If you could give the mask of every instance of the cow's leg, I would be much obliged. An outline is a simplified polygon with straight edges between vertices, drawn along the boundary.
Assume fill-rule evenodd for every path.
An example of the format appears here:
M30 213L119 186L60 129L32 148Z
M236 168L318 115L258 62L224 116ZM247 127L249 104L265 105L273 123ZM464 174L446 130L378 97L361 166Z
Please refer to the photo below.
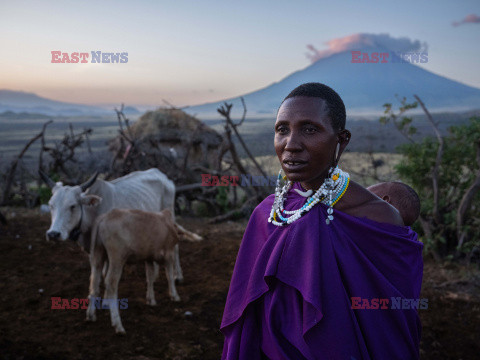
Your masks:
M146 301L147 305L155 306L157 304L155 298L154 287L154 283L158 275L158 264L157 264L152 261L146 261L145 264L146 274L147 286Z
M119 312L118 295L118 284L123 270L124 262L120 259L109 259L109 265L107 275L105 281L106 288L105 297L107 299L109 306L112 326L114 327L117 334L125 334L125 330L122 324Z
M184 279L182 269L180 264L179 249L179 244L177 243L174 248L174 252L175 278L179 283L183 282Z
M91 264L91 271L90 280L89 295L88 297L89 301L86 318L87 321L96 321L95 304L97 303L96 298L98 298L100 294L100 285L102 277L101 275L102 271L106 258L105 250L97 245L93 250L90 260Z
M180 301L180 298L177 292L175 284L174 268L175 264L175 253L172 251L168 251L165 257L165 266L166 274L168 285L170 298L174 301Z

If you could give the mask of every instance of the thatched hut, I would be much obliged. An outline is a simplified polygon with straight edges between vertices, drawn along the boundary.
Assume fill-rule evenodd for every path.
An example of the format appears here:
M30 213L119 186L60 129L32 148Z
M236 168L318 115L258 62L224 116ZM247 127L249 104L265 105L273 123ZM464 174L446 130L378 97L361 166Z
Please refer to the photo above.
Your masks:
M214 130L199 120L179 109L162 108L157 110L148 112L143 115L130 127L130 131L124 130L127 135L133 137L135 145L135 154L130 154L131 148L122 136L118 136L110 142L109 147L116 157L117 165L122 164L122 168L128 167L122 172L126 172L153 167L157 167L171 178L177 180L186 177L188 172L187 166L199 165L205 168L215 168L218 157L219 148L222 142L222 137ZM188 155L188 161L184 160Z

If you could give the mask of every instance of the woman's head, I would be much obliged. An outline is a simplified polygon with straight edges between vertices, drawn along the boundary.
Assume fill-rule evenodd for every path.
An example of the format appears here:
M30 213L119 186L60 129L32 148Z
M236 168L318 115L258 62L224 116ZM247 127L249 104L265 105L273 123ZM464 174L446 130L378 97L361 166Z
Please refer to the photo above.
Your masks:
M342 99L333 89L326 85L319 83L312 82L303 84L297 87L288 94L282 102L282 104L288 99L295 97L311 97L324 100L328 112L327 114L334 129L339 130L345 129L346 119L346 110Z
M282 166L289 180L301 182L304 187L311 188L318 188L325 178L330 167L335 165L349 141L351 135L349 131L345 129L345 107L339 95L328 86L318 83L307 83L296 88L284 99L278 111L275 126L275 149Z

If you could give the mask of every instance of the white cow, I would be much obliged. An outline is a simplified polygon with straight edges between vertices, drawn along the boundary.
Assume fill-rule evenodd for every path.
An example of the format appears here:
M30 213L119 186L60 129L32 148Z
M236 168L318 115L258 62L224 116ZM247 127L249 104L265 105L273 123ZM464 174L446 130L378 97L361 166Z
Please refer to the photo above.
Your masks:
M52 220L50 228L46 232L47 240L59 239L64 240L70 239L79 241L80 245L88 252L90 251L91 231L95 220L98 216L116 208L136 209L157 212L166 209L170 210L174 218L175 185L168 177L157 169L150 169L146 171L137 171L109 182L97 179L97 173L85 183L77 186L64 186L61 181L56 183L40 170L40 176L52 189L52 196L49 202ZM153 288L153 284L158 273L158 265L151 262L146 262L147 294L147 304L152 305L156 304ZM175 248L175 273L177 281L183 281L183 276L179 258L178 243ZM198 236L191 233L177 225L184 231L194 237Z

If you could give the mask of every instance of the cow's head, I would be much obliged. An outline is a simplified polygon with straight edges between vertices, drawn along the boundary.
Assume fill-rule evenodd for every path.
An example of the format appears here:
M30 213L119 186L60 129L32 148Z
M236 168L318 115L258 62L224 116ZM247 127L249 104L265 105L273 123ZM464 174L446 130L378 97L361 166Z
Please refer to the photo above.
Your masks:
M50 227L46 233L46 240L65 240L69 239L76 240L80 234L80 228L85 216L85 207L97 206L101 202L101 198L95 195L89 195L84 193L95 182L98 172L94 175L86 182L80 185L74 186L64 186L62 182L55 182L40 170L39 173L41 177L52 190L52 196L49 202L52 222Z

